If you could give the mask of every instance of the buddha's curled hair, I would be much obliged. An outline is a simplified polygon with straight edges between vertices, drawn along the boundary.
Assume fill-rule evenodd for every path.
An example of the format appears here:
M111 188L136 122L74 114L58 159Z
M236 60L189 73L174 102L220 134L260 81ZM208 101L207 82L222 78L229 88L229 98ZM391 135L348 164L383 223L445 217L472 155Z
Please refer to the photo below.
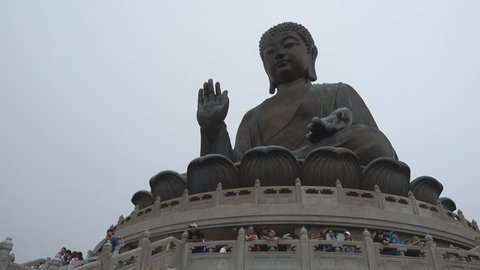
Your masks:
M291 22L285 22L276 25L267 30L262 36L260 40L259 45L260 55L263 61L262 50L264 46L266 41L273 37L286 31L293 31L297 33L301 37L305 43L308 51L310 54L310 49L315 46L314 41L309 31L302 25L297 23Z

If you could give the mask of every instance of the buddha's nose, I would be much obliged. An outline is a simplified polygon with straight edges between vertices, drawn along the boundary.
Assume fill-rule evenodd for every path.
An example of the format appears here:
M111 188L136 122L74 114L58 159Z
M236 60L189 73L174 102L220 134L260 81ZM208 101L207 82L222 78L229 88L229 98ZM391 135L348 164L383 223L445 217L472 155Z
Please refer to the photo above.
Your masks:
M276 60L281 59L285 57L284 51L283 53L283 50L278 50L276 53L275 58L278 59Z

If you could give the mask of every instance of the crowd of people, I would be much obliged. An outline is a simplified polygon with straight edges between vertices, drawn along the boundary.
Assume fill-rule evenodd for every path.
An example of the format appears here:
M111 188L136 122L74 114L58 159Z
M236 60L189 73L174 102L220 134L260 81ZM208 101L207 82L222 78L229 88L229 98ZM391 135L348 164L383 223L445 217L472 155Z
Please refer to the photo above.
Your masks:
M351 245L345 242L354 242L351 231L347 230L330 229L326 230L310 228L308 236L309 240L325 240L328 242L321 242L315 247L317 251L330 252L336 252L355 253L360 252L359 246L353 243ZM259 234L257 234L253 226L248 226L244 234L245 241L263 240L267 243L254 243L251 247L251 251L286 251L296 249L292 245L277 242L281 239L298 239L299 237L292 231L286 233L279 237L273 228L263 226ZM424 239L417 235L412 235L410 239L402 242L396 232L392 230L386 232L379 230L374 233L372 238L375 243L381 243L384 247L379 251L383 255L393 255L398 256L403 254L394 246L389 244L405 244L422 247L426 243ZM205 233L200 230L197 223L188 224L187 237L187 242L205 242L206 237ZM63 248L60 252L62 264L66 265L83 260L82 253ZM111 250L113 254L118 253L119 249L125 245L121 239L116 236L113 229L108 229L105 241L111 243ZM419 249L409 249L402 255L419 257L423 255ZM233 247L226 245L216 247L213 251L223 253L230 252ZM202 253L208 251L206 245L199 245L192 248L192 253ZM331 241L338 241L338 244Z
M360 252L359 247L353 243L351 245L345 242L353 242L352 233L348 230L336 230L330 229L326 230L316 229L310 229L309 240L325 240L329 242L324 242L316 246L316 250L327 252L336 252L355 253ZM299 237L293 232L288 232L279 237L273 228L265 227L261 228L260 234L257 234L253 226L248 226L243 237L247 241L264 240L268 243L254 243L251 247L251 251L281 251L294 250L293 246L286 244L279 244L277 240L284 239L298 239ZM389 244L407 244L421 247L425 245L425 240L417 235L412 235L410 240L401 241L397 233L392 230L386 232L379 230L373 234L373 242L380 243L384 246L380 253L384 255L393 255L398 256L402 254L395 246ZM189 225L187 242L205 242L205 234L199 230L196 222ZM414 256L418 257L423 255L419 249L407 249L404 255L409 256ZM206 252L205 247L200 246L192 248L192 252L197 253ZM227 246L221 246L216 252L227 252L231 251L231 247ZM330 243L333 241L338 241L338 244Z
M395 231L390 231L386 233L380 230L375 233L373 237L373 241L378 243L382 243L384 246L380 253L384 255L391 255L400 256L401 254L397 248L387 245L392 244L405 244L422 247L426 245L425 239L415 234L411 236L411 240L406 240L402 242ZM418 257L423 256L419 249L408 249L405 253L406 256L411 256Z
M62 266L67 266L67 265L75 267L81 265L86 262L81 251L73 251L63 246L58 253L57 256L59 255ZM114 230L111 228L107 230L105 241L111 243L111 251L114 255L119 253L119 249L126 245L120 237L115 236Z
M71 265L80 264L78 263L84 260L82 252L78 251L72 251L66 248L67 247L62 247L58 254L60 257L60 258L62 265Z

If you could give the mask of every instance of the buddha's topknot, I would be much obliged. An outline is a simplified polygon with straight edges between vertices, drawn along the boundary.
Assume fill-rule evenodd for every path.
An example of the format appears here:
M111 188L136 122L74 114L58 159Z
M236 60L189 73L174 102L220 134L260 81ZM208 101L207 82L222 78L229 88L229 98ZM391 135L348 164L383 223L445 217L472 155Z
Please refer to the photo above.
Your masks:
M312 37L310 33L303 25L292 22L285 22L274 26L267 30L262 36L260 40L259 45L260 54L263 60L262 50L267 40L277 35L286 31L294 31L302 38L306 45L307 49L310 53L310 48L315 45Z

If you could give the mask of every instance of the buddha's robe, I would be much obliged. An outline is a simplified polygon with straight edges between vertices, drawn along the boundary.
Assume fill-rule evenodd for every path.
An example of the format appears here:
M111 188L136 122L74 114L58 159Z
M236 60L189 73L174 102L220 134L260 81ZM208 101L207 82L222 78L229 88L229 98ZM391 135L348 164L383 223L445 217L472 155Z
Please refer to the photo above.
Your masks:
M206 154L205 149L211 153L221 153L235 160L241 158L245 152L256 146L275 145L282 146L292 151L297 158L304 158L309 152L318 147L325 146L343 147L352 150L359 158L361 165L365 165L374 159L380 157L387 157L396 158L395 151L386 137L378 128L369 110L357 92L347 84L340 83L336 84L313 84L310 90L306 92L302 100L290 116L290 120L276 130L266 132L260 116L264 108L262 103L245 114L239 127L237 134L234 153L231 148L225 125L214 142L208 142L202 137L202 154ZM316 143L312 143L304 138L307 131L307 126L315 116L322 118L328 116L336 109L343 107L351 109L353 117L351 126L330 134Z

